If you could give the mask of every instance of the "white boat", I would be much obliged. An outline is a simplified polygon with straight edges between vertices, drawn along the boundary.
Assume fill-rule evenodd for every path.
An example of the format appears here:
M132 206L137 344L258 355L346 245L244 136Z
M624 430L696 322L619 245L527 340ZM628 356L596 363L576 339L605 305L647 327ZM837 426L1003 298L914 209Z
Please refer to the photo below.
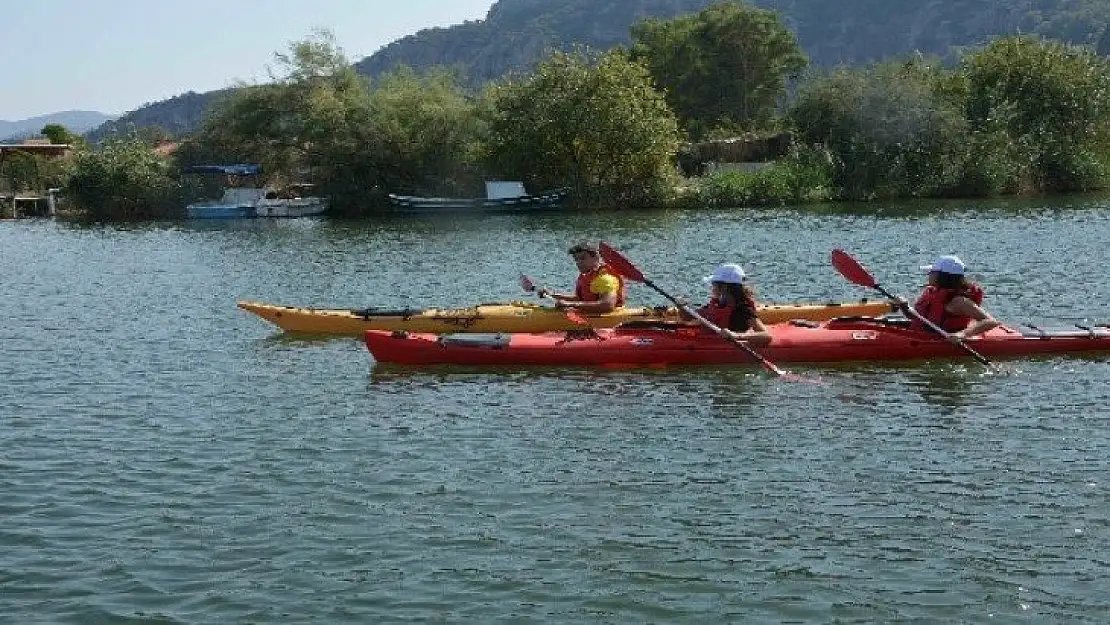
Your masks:
M328 207L326 199L317 196L307 195L312 185L304 184L294 184L279 190L267 188L255 205L256 217L292 218L318 215L323 213Z
M306 194L312 185L306 184L293 184L279 189L271 186L259 187L234 186L226 188L219 200L193 203L186 206L186 217L192 219L213 219L270 218L295 218L322 214L327 208L327 201L323 198ZM223 174L233 180L260 174L262 169L256 165L228 165L224 166L197 166L184 169L184 173Z

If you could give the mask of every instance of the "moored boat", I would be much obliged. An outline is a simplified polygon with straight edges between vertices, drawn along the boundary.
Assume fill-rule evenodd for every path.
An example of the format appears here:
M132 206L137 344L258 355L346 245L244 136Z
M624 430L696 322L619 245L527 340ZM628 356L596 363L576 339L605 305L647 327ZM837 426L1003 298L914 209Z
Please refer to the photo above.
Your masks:
M756 364L750 355L716 335L696 327L674 324L654 327L631 327L536 334L441 335L399 332L367 331L363 339L376 362L410 365L447 365L490 366L494 365L596 367L602 366L639 367ZM772 327L773 344L755 351L775 363L809 363L866 362L968 358L966 352L932 333L916 331L881 320L844 318L817 323L805 322L779 324ZM977 351L990 358L1011 358L1042 354L1110 351L1110 330L1105 327L1025 331L1002 326L967 342Z
M261 166L256 164L238 164L234 165L203 165L183 168L183 174L213 174L224 175L229 185L219 200L196 202L186 205L185 216L190 219L294 218L319 215L325 212L328 205L325 198L313 196L308 193L313 185L304 183L292 184L279 188L268 186L259 187L243 186L243 180L261 175Z
M284 306L252 301L239 301L237 307L255 314L285 331L292 333L344 335L359 336L368 330L401 331L438 333L461 332L479 333L486 332L530 333L576 329L580 326L569 320L564 312L556 309L520 301L501 304L485 304L462 308L396 309L373 308L359 309L328 309ZM886 301L861 300L856 302L813 304L763 305L759 308L760 317L767 323L777 323L794 319L818 321L842 316L881 315L892 310ZM590 325L601 328L614 327L624 322L678 320L678 312L671 308L626 307L613 312L587 316Z
M390 201L395 210L402 212L421 213L444 213L464 211L475 212L511 212L561 208L569 193L569 189L555 189L533 195L526 192L523 183L518 181L486 181L487 194L485 198L424 197L394 194L389 194Z

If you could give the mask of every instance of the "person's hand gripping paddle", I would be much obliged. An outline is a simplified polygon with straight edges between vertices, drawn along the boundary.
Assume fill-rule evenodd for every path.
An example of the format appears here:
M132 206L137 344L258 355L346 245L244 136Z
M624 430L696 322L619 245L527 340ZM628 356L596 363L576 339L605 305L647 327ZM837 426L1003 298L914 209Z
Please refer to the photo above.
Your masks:
M548 297L548 289L541 287L537 287L534 281L528 276L522 273L520 276L520 285L525 292L532 293L539 297L544 298ZM567 308L564 312L567 319L576 324L581 325L589 325L588 320L575 310Z

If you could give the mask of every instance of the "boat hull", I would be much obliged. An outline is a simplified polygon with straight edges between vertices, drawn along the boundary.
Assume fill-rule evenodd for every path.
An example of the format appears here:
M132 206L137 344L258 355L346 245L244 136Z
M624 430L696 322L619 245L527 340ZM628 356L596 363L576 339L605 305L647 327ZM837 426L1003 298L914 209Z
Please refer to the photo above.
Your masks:
M363 309L324 309L282 306L250 301L239 301L237 307L255 314L289 333L362 336L368 330L400 331L438 333L460 332L481 333L492 332L525 333L571 330L581 327L566 317L565 313L551 308L523 302L483 305L453 309L438 308L403 310ZM760 307L760 317L767 323L777 323L794 319L818 321L843 316L877 316L892 311L888 303L862 300L857 302L818 304L766 305ZM590 326L602 328L614 327L622 323L637 321L678 320L678 313L673 309L628 307L606 314L588 316Z
M255 209L255 216L262 218L296 218L321 215L326 211L328 204L326 199L318 197L308 197L306 198L278 199L266 199L260 200Z
M479 212L507 212L561 208L568 195L568 189L559 189L536 195L525 195L513 197L489 198L465 198L423 197L389 194L390 202L394 209L400 212L422 213Z
M236 219L253 218L257 217L256 208L253 204L191 204L186 207L186 217L190 219Z
M754 364L749 354L701 328L675 326L667 328L621 328L537 334L443 335L371 331L365 332L364 341L376 362L412 365L611 367L707 366ZM931 333L922 333L876 321L856 320L834 320L817 324L781 324L772 326L773 344L756 351L775 363L812 363L877 362L968 358L964 351ZM1103 328L1034 333L1025 333L1002 326L968 342L987 358L1012 358L1043 354L1110 351L1110 330Z

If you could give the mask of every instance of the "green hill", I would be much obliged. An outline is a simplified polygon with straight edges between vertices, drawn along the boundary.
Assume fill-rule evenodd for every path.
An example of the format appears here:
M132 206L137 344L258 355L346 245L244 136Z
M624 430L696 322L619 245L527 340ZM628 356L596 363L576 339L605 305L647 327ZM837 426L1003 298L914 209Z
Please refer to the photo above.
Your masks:
M44 126L51 124L61 124L74 133L82 133L98 126L113 118L100 112L72 110L53 113L15 121L0 120L0 141L10 141L38 135Z
M1110 0L801 0L752 0L753 5L777 11L794 32L813 65L859 64L917 52L944 57L961 48L981 45L1001 35L1027 33L1098 47L1103 53L1110 52L1107 23L1110 18ZM456 66L473 86L515 70L526 70L549 49L566 49L578 44L601 50L629 42L630 25L646 17L668 18L702 9L714 0L501 0L492 6L485 19L445 28L427 29L393 42L354 65L360 72L372 77L403 64L422 70L437 65ZM94 140L112 132L155 124L177 135L190 132L220 92L190 93L138 109L90 134Z
M1096 44L1106 29L1110 13L1110 0L795 0L752 0L750 4L778 12L794 32L813 65L859 64L915 52L945 57L954 48L981 45L1000 35L1020 33L1036 34L1080 44ZM424 30L390 44L355 65L362 73L373 76L402 64L422 69L434 65L454 65L460 67L470 82L478 83L499 77L508 71L527 69L549 48L565 49L576 42L600 49L629 43L629 25L647 16L667 18L700 10L716 0L549 0L502 0L493 6L484 20L451 27Z

